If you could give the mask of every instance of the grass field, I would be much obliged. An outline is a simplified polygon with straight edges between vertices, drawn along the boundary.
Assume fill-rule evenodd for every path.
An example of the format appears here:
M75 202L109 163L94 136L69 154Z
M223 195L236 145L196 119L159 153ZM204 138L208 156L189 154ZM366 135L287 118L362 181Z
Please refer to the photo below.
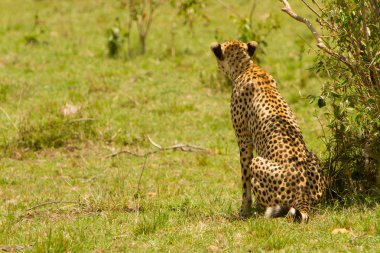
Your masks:
M236 218L240 207L240 174L239 155L229 115L230 87L216 75L216 63L208 45L217 38L221 41L238 38L237 25L231 17L232 12L215 1L209 1L204 13L211 19L207 25L201 18L196 21L193 35L170 4L162 4L157 11L147 43L147 53L143 56L108 58L106 30L114 26L118 17L122 26L126 23L126 11L118 1L92 0L62 1L0 0L0 243L0 251L63 252L262 252L270 251L291 252L380 252L380 208L378 203L345 207L337 205L316 207L308 224L295 224L284 219L266 220L259 214L245 221ZM278 18L281 27L266 38L268 45L262 64L278 81L281 92L296 114L307 144L319 156L323 156L322 130L315 115L324 112L307 102L306 95L317 94L325 81L310 71L314 54L312 37L305 27L290 19L280 11L281 5L278 1L263 1L256 8L254 17L259 23L270 13ZM209 152L184 152L171 150L154 153L145 158L122 153L112 157L108 156L124 149L140 155L157 149L148 141L148 136L164 148L179 143L201 146ZM242 15L248 15L249 5L246 1L227 1ZM77 112L67 115L61 113L71 105ZM302 5L294 3L293 7L301 13L307 12ZM139 46L134 36L133 47Z

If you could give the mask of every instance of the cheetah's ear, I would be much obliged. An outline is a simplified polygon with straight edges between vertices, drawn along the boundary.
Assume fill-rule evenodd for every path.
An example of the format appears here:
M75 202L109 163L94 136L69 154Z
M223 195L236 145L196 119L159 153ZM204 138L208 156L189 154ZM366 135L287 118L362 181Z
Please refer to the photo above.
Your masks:
M251 56L253 56L258 45L259 44L255 41L250 41L252 42L248 42L247 45L247 49L249 56L253 57Z
M214 54L219 60L223 60L224 59L221 47L221 44L217 43L218 42L214 42L212 43L211 43L210 47Z

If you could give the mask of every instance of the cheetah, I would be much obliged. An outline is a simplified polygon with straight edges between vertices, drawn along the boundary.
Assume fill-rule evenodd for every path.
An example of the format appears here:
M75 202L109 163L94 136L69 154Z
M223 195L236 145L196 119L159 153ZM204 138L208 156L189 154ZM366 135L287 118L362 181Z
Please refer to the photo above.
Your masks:
M242 188L242 205L239 213L241 217L248 217L252 212L252 192L258 205L266 206L265 217L276 217L289 216L296 220L302 222L307 222L309 218L309 210L312 204L319 202L325 190L325 182L318 158L307 149L300 129L290 108L278 91L276 82L272 76L253 62L252 58L258 45L255 41L247 43L236 41L228 41L221 44L213 42L210 47L216 58L219 68L233 83L230 108L232 121L240 152L240 156Z

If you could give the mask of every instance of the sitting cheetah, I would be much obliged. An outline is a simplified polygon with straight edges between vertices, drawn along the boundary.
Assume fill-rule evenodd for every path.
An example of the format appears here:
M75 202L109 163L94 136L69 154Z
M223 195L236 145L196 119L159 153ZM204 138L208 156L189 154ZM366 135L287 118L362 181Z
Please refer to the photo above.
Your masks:
M257 202L267 208L265 213L266 217L279 217L289 214L295 219L304 222L308 222L308 214L310 206L320 200L324 191L325 183L317 157L308 150L304 142L302 135L292 111L277 90L276 83L272 76L255 64L251 59L257 47L257 42L244 43L236 41L229 41L221 44L212 42L211 48L217 59L219 69L233 81L233 89L231 99L231 116L240 152L240 158L242 178L242 206L239 214L244 217L250 215L252 202L251 190L255 196ZM257 156L253 158L253 150Z

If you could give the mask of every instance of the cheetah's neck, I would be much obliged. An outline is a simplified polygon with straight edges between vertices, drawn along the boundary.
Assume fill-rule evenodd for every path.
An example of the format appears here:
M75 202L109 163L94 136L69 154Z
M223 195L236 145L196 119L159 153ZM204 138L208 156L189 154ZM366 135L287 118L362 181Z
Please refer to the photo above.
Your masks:
M276 81L274 79L270 74L257 65L252 62L252 64L242 72L233 80L234 88L242 88L245 86L252 86L252 85L258 88L261 87L267 86L272 88L277 89Z

